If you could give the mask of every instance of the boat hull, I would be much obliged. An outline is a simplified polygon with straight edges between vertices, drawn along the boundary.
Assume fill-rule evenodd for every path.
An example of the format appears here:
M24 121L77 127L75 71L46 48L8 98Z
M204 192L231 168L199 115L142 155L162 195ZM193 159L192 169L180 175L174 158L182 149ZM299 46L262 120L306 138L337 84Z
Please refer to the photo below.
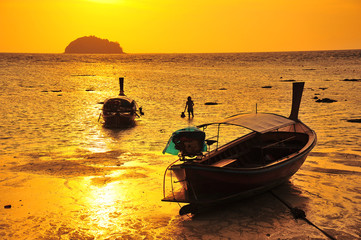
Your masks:
M120 128L132 126L135 122L135 119L137 115L137 105L135 101L125 96L118 96L120 97L110 98L104 102L102 112L102 117L104 121L104 126L110 128Z
M245 170L226 168L220 168L208 166L189 166L185 165L183 166L187 180L189 186L196 198L201 199L205 196L220 195L228 195L248 191L252 189L257 189L264 186L271 185L276 182L279 183L291 177L295 173L296 173L306 159L306 155L302 155L289 160L281 164L278 164L270 167L250 170Z
M248 197L267 191L286 181L296 173L300 168L316 143L316 140L310 146L302 151L289 156L284 159L265 166L254 168L215 167L215 166L185 162L185 163L173 165L170 169L182 185L182 194L174 195L163 199L163 201L181 202L188 203L194 203L202 205L213 204L219 202Z
M112 128L120 128L134 125L135 123L135 119L136 115L135 114L127 113L114 113L116 114L104 115L103 113L104 125L105 127Z

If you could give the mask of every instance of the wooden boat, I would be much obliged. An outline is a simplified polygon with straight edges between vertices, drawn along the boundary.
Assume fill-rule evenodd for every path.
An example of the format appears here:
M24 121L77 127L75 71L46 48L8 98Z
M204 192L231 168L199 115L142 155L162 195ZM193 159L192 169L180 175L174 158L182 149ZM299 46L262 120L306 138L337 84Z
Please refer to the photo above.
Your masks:
M129 126L134 125L136 117L140 117L140 115L143 115L142 108L138 108L137 104L134 100L129 98L125 96L123 87L124 85L124 78L119 78L120 90L119 96L113 98L109 98L105 100L103 106L101 116L104 121L104 126L110 128L120 128ZM139 110L139 114L137 113Z
M317 139L315 132L298 119L298 113L302 95L304 82L293 84L293 98L291 114L288 118L276 114L266 113L240 114L217 122L201 125L197 127L181 129L173 133L163 153L179 154L179 159L167 168L164 176L163 189L164 197L162 201L190 203L180 210L180 214L193 213L200 207L232 201L264 192L284 182L297 172L316 143ZM249 130L246 134L235 139L221 146L217 146L220 139L220 128L229 125L239 128L245 128ZM206 139L205 131L212 126L216 126L218 130L217 136ZM171 180L171 186L170 195L166 196L167 189L166 180L169 176ZM211 144L217 144L214 150L209 150ZM205 145L208 145L208 152L204 152ZM175 183L181 184L178 189ZM174 176L179 180L174 182Z

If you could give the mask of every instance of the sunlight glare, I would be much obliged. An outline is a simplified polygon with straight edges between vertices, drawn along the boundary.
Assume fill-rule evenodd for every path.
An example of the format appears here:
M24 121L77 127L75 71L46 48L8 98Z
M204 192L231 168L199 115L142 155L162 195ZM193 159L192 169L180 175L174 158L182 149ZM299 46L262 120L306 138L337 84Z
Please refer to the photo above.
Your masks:
M87 0L87 1L96 3L111 4L116 4L121 3L125 0Z
M121 187L119 187L119 182L113 182L101 187L96 187L92 188L89 192L89 198L88 198L92 222L96 225L100 227L108 228L115 224L116 219L115 215L119 214L120 209L116 209L122 206L118 204L123 201L125 197Z

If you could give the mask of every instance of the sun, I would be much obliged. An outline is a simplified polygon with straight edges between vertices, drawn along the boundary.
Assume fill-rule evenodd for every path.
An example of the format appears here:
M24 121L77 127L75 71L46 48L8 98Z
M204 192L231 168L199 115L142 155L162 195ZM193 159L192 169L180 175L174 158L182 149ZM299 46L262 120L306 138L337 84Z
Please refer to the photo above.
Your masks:
M86 0L89 2L99 3L108 4L115 4L123 2L123 0Z

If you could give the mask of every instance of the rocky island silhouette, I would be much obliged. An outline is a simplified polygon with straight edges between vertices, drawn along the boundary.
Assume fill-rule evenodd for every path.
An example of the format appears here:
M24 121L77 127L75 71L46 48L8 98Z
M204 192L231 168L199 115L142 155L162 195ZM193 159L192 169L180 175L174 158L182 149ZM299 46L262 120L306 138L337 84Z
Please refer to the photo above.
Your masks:
M113 42L106 39L102 39L95 36L85 36L77 39L71 42L65 49L65 53L70 53L91 54L120 54L124 53L118 42Z

